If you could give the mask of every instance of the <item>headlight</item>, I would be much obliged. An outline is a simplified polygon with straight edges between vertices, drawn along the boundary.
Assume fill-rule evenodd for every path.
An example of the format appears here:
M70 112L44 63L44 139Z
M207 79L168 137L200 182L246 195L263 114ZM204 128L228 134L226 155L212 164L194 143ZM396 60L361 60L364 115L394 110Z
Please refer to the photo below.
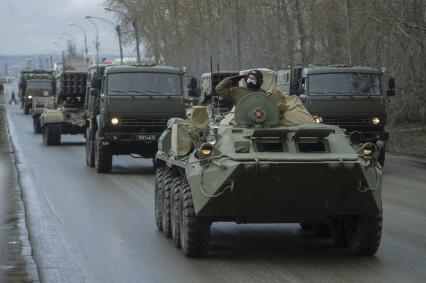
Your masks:
M216 144L217 140L215 136L216 135L211 134L207 136L206 140L209 144L214 145Z
M373 150L370 148L365 148L363 151L364 156L370 157L373 153Z
M32 99L32 95L28 95L27 97L28 99Z
M314 118L316 123L322 123L323 122L323 118L319 116L313 116L313 118Z
M212 155L213 151L213 146L209 143L205 143L200 146L199 151L200 157L205 158L210 157Z
M111 124L113 125L117 125L119 123L119 119L115 117L114 116L111 120Z
M374 125L378 125L380 122L380 121L379 117L374 117L372 118L372 122Z

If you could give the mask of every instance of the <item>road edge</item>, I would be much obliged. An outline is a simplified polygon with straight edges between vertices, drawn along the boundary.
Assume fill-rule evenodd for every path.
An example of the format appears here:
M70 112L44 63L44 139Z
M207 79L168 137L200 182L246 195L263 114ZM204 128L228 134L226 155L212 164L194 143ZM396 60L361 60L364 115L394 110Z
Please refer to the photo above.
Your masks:
M5 107L6 126L6 130L7 138L10 144L11 150L10 154L11 156L12 167L17 181L16 191L18 198L17 203L19 212L18 217L17 225L19 233L19 239L21 242L21 255L25 262L25 267L28 277L29 282L40 282L40 279L38 265L35 259L33 248L31 241L31 237L28 219L27 215L29 213L25 204L24 197L22 189L22 180L18 164L19 162L19 158L16 153L16 148L11 134L9 122L10 116L8 112L8 107Z

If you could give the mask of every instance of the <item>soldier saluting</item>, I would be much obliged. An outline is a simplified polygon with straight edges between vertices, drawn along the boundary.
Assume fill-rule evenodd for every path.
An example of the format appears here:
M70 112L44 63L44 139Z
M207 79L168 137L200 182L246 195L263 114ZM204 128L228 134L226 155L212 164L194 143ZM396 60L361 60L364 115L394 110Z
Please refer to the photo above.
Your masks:
M266 92L260 88L263 82L263 74L258 70L254 69L249 71L247 75L240 75L228 77L223 80L217 85L215 89L217 94L232 101L236 105L241 98L253 92L263 92L266 96ZM242 87L238 86L238 82L244 77L247 87Z

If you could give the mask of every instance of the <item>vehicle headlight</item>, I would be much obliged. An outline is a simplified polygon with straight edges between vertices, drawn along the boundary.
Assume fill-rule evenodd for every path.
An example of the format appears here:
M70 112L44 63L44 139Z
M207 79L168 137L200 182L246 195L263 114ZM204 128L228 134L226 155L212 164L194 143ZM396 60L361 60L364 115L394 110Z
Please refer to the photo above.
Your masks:
M374 117L372 118L372 122L374 125L378 125L380 122L380 118L378 117Z
M28 99L32 99L32 95L28 95L27 97Z
M198 151L199 151L200 157L205 158L210 157L212 155L213 151L213 146L209 143L205 143L201 145Z
M111 120L111 124L113 125L117 125L119 123L119 119L117 117L113 117Z
M313 118L314 118L316 123L322 123L323 122L323 118L319 116L313 116Z

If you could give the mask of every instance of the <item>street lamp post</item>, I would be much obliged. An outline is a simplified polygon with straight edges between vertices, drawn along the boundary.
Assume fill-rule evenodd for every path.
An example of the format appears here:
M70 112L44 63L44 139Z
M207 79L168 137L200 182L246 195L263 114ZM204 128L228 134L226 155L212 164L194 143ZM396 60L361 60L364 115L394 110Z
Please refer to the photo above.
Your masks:
M65 57L64 50L60 44L56 42L53 42L53 44L59 47L59 48L62 52L62 66L64 72L65 69Z
M136 19L132 19L132 25L134 29L136 43L137 61L139 64L140 62L140 51L139 47L140 45L140 41L138 32L137 23ZM105 7L104 9L110 12L114 12L118 14L120 14L120 12L112 9L110 8Z
M84 36L85 53L86 63L88 63L88 53L87 42L87 38L86 33L84 28L78 25L74 24L70 22L68 24L71 26L73 26L80 29L83 32Z
M115 27L115 29L117 33L119 44L120 56L121 64L123 64L123 53L121 35L121 29L120 25L116 24L113 22L107 19L99 17L96 17L86 16L87 19L95 19L103 21Z
M99 47L99 35L98 28L96 24L93 20L92 21L90 16L86 16L85 19L92 23L94 25L96 32L96 41L95 45L96 49L96 58L95 60L97 66L98 64Z

